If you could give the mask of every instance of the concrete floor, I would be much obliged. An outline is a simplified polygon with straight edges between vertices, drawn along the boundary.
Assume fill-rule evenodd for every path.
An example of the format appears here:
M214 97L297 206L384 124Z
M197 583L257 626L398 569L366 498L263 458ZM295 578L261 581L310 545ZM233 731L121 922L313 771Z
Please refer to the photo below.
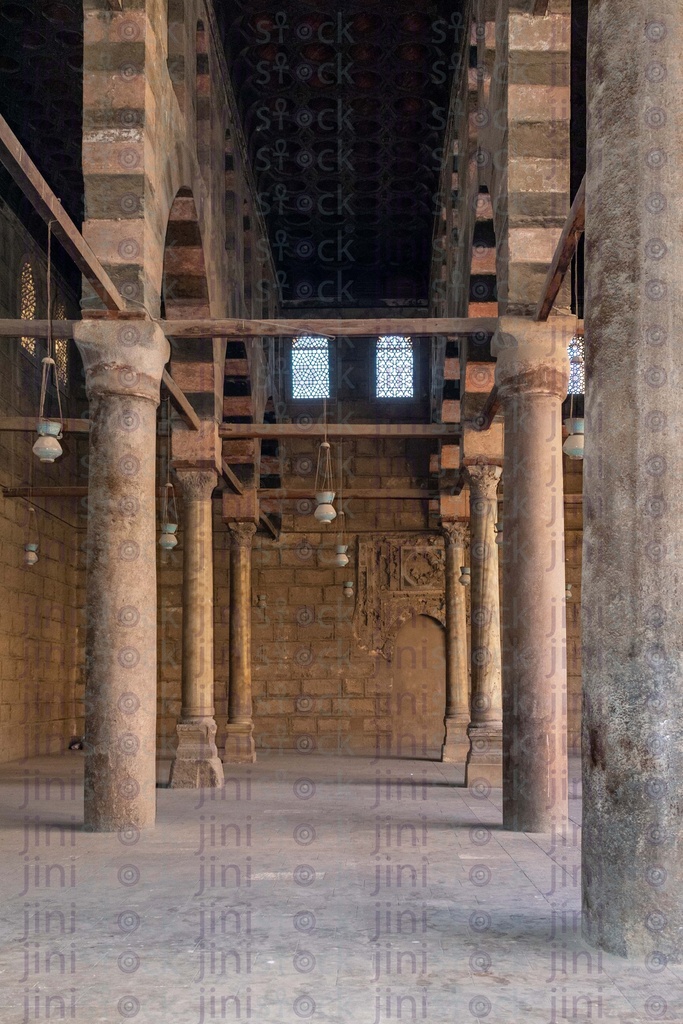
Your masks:
M460 770L434 762L355 759L310 754L260 755L257 765L228 769L225 791L158 791L158 828L145 834L90 834L82 832L82 754L0 765L1 855L0 1021L65 1020L178 1024L241 1020L295 1024L300 1020L362 1024L401 1020L523 1022L606 1020L624 1022L683 1019L683 968L667 965L654 952L648 962L630 963L592 950L579 938L579 829L564 846L553 848L551 838L502 832L499 793L476 795L463 789ZM579 765L571 765L572 821L580 822Z

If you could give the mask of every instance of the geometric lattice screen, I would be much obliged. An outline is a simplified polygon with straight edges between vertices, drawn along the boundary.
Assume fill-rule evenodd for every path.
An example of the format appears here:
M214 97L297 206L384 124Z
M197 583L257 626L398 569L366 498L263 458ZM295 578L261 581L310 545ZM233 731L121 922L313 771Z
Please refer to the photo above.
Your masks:
M27 259L23 264L21 271L20 284L20 313L21 319L30 320L35 319L37 306L35 285L31 263ZM22 347L33 356L36 352L36 339L24 336L20 339Z
M293 399L330 398L330 363L329 342L327 338L314 336L304 336L292 340L291 360L292 380L292 395Z
M571 340L568 347L568 351L570 363L570 371L568 391L568 395L583 395L585 391L585 347L583 337L575 335Z
M376 348L376 397L381 398L412 398L414 394L414 359L413 344L410 337L390 335L378 337Z

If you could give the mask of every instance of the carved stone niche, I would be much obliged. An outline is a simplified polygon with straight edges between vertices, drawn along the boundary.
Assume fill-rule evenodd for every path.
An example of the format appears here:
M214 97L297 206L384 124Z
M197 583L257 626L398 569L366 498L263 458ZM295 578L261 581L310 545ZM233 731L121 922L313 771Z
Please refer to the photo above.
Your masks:
M413 616L429 615L445 626L445 558L443 538L438 535L397 535L359 538L357 566L357 596L353 620L354 634L361 649L389 660L392 655L397 635L402 625Z

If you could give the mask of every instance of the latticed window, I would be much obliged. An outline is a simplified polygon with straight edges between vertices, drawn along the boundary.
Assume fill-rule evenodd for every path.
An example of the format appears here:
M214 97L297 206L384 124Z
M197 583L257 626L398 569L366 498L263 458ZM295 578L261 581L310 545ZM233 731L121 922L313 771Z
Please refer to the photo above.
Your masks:
M31 320L36 318L36 292L33 271L30 261L26 260L22 266L20 282L20 319ZM32 355L36 355L36 338L21 336L21 346Z
M585 391L585 363L584 359L585 353L584 338L576 334L571 340L568 349L570 364L570 373L568 391L568 395L583 395Z
M54 339L54 357L57 374L57 378L59 385L62 389L66 389L68 378L68 339L58 337ZM62 301L58 301L55 307L55 319L60 320L67 320L66 307Z
M330 398L330 363L329 342L327 338L315 336L304 336L292 340L291 364L292 370L292 398L297 399Z
M414 394L414 359L413 344L410 337L389 335L391 336L380 336L377 341L376 352L376 397L381 398L411 398Z

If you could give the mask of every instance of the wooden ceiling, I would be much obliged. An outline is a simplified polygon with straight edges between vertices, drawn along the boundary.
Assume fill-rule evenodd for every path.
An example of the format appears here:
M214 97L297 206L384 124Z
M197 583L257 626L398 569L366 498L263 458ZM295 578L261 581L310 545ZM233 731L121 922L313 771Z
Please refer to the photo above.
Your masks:
M427 301L433 222L452 74L463 31L459 3L430 0L420 5L404 0L389 5L371 0L330 3L292 0L254 4L245 0L216 4L230 67L285 300L310 305L369 306L398 300L413 304Z

